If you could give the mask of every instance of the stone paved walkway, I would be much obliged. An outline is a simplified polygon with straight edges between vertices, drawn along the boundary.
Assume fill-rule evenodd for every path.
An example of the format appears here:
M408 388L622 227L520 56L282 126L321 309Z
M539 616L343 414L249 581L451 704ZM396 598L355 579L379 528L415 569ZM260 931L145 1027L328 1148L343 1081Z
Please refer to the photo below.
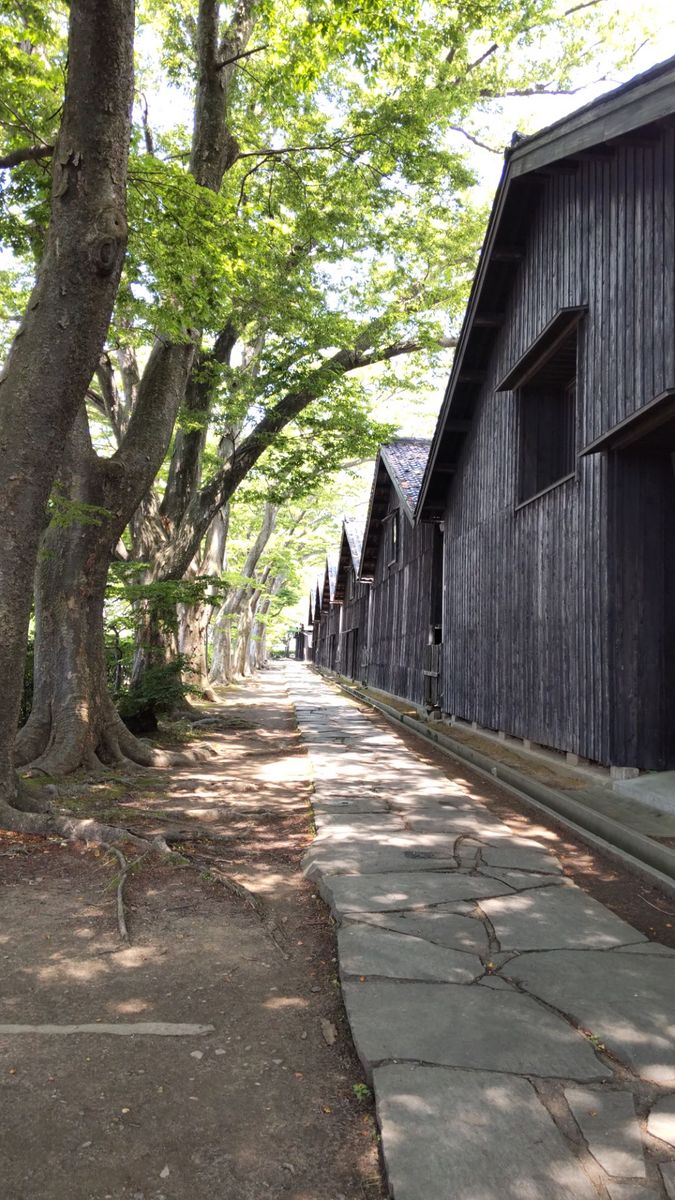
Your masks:
M356 1047L374 1087L389 1187L396 1200L675 1200L675 952L653 943L563 877L559 862L540 838L515 834L462 786L422 759L307 667L291 664L287 675L314 771L316 838L303 863L337 918L341 984Z

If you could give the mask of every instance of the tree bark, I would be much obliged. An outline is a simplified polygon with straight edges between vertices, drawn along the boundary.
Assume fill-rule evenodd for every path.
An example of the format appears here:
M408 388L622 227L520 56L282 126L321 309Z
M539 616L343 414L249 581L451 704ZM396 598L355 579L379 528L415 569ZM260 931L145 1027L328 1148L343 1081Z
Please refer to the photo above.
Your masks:
M238 587L233 588L219 609L214 626L213 653L210 675L211 682L223 685L230 683L237 669L232 656L232 628L238 614L241 614L255 588L252 582L258 563L275 527L278 510L277 506L266 502L260 530L250 549L242 571L245 581Z
M69 17L68 74L61 127L54 155L50 219L38 278L0 380L0 671L3 682L3 702L0 708L0 820L11 827L32 828L27 814L13 815L19 788L13 768L13 749L18 717L34 569L50 491L73 423L101 355L118 286L126 242L126 187L133 80L134 0L71 0Z
M214 702L218 699L209 682L209 669L207 649L208 630L214 613L214 603L206 598L203 602L193 605L178 605L178 650L190 663L184 677L185 682L197 690L201 698ZM195 578L220 576L224 567L229 521L229 507L215 517L208 534L204 555L200 561L193 563L193 574ZM214 595L214 585L209 585L208 593Z
M28 720L16 737L16 762L49 775L64 774L83 766L92 768L128 760L145 765L163 765L172 761L171 756L153 750L130 733L117 713L108 689L104 636L103 614L110 550L119 533L119 522L107 514L116 498L117 479L96 456L90 441L86 413L82 407L73 428L59 484L74 504L89 506L97 511L75 510L65 526L53 521L43 536L35 581L34 701Z
M47 689L43 697L36 695L35 716L21 733L17 744L23 761L30 761L30 750L44 742L34 766L56 773L90 763L93 756L116 760L123 756L151 764L161 758L127 731L107 700L102 612L107 570L119 538L153 483L169 444L179 406L185 399L199 333L191 330L180 343L157 338L140 380L135 376L133 360L123 363L124 396L136 397L131 412L119 429L119 447L109 460L96 457L81 431L73 442L70 478L74 492L67 497L107 508L95 535L75 521L67 530L49 529L44 544L73 566L70 578L63 580L63 602L74 621L65 642L56 624L42 618L37 631L46 672L38 678ZM230 41L217 42L220 4L215 0L200 0L198 34L198 73L191 169L198 185L218 191L224 172L234 159L227 126L227 88L232 68L220 70L220 49ZM251 34L254 0L241 0L230 26L231 44L241 48ZM51 681L47 664L66 654L71 686L57 690L58 681ZM54 584L46 572L38 577L40 613L46 614L49 590ZM89 578L93 589L85 604L79 602ZM86 578L81 574L83 553L86 557ZM74 620L84 622L81 631L75 633ZM99 347L92 371L101 354ZM51 723L45 740L46 721ZM77 642L77 654L70 649Z

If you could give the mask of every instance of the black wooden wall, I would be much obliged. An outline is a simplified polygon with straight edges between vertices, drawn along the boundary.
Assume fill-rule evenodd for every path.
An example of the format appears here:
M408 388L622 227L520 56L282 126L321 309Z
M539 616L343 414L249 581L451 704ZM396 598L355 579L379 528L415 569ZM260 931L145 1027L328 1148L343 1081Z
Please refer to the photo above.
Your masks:
M347 579L343 605L340 656L340 670L343 675L355 679L361 679L365 677L368 631L368 613L370 584L357 580L354 570L350 569Z
M662 768L675 762L674 691L675 478L669 458L604 451L579 459L575 478L516 508L518 444L516 395L494 390L561 307L587 305L589 311L579 326L578 451L675 382L675 131L668 129L651 140L616 145L604 156L581 158L571 172L541 178L532 203L523 261L515 269L504 321L496 340L445 514L443 707L446 712L606 764ZM400 677L380 685L412 698L407 673L419 651L412 646L426 624L423 612L415 625ZM387 679L386 652L378 654L380 676ZM373 592L393 605L381 583ZM411 612L421 601L412 588Z
M371 588L368 642L368 684L419 704L425 701L424 670L432 616L432 580L434 533L433 526L424 524L413 527L405 515L400 512L398 559L395 564L387 565L386 537L380 538L376 568ZM400 505L392 484L388 507L389 514Z

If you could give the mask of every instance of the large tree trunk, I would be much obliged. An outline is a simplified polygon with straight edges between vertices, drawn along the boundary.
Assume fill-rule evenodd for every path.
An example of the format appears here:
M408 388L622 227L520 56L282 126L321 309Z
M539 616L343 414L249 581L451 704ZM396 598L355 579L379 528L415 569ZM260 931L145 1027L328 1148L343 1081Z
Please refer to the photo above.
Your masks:
M213 652L210 674L212 683L224 685L230 682L238 671L239 657L234 660L232 650L232 634L234 624L245 610L255 587L252 582L244 582L238 587L232 589L218 611L214 625ZM242 573L246 580L252 579L264 550L274 530L278 509L276 505L266 502L260 529L256 538L249 551Z
M50 221L37 281L0 381L0 673L4 695L0 711L0 822L13 828L37 828L37 822L14 810L19 789L12 764L34 573L47 502L69 433L101 355L115 298L126 244L126 184L133 85L134 0L70 0L68 74L61 127L54 155Z
M241 610L237 630L237 636L234 665L235 674L241 677L246 677L252 674L254 666L252 651L252 639L258 610L262 597L268 586L271 569L268 565L262 572L259 582L255 588L251 590L246 601Z
M30 716L16 738L16 763L50 775L68 773L82 766L90 768L128 760L145 765L160 765L171 761L171 756L157 753L130 733L117 713L108 689L104 636L103 612L111 544L118 535L118 526L103 514L90 513L81 521L77 507L64 525L53 521L43 537L35 582L34 700ZM108 510L111 501L107 474L91 445L85 411L81 409L70 439L67 457L58 482L73 503Z
M196 605L178 605L178 652L187 659L188 665L184 674L185 682L198 693L201 698L214 702L218 698L209 683L209 669L207 659L207 633L212 613L212 605L206 602Z
M212 653L209 676L209 681L217 686L225 686L232 682L234 674L232 655L231 623L234 618L221 613L217 629L214 633Z
M186 683L196 689L202 698L214 702L217 698L209 683L209 669L207 647L208 630L214 611L214 602L206 600L194 605L178 605L178 651L189 660L189 665L184 677ZM219 579L224 568L229 524L229 505L225 510L217 515L210 527L203 556L199 561L193 562L190 577ZM208 585L207 595L214 596L217 583Z
M134 377L133 363L127 365L124 389L136 398L117 451L109 460L93 458L88 467L86 495L103 495L102 504L109 512L88 548L86 571L97 582L104 579L115 546L151 485L166 453L178 409L186 394L198 333L192 330L181 343L157 338L140 380ZM43 723L49 710L51 726L47 742L47 757L38 760L41 767L47 762L51 770L68 769L91 761L92 746L107 758L126 757L147 762L159 762L159 756L132 737L105 701L100 666L104 661L102 620L93 617L78 639L78 655L69 657L68 665L73 674L72 686L41 708ZM198 73L194 131L190 168L198 185L218 191L224 172L237 156L227 129L227 82L233 67L223 67L218 40L220 4L215 0L200 0L198 28ZM252 0L239 0L230 29L235 48L250 37L255 6ZM46 536L59 542L57 552L76 562L85 530L73 526L60 534L52 528ZM55 626L43 620L39 634L43 643L42 660L46 663L65 651ZM38 722L38 714L19 742L29 748ZM102 725L106 708L117 732L104 731ZM84 616L76 595L70 594L68 603ZM83 581L74 568L72 582L76 592ZM162 634L150 615L150 637ZM96 605L100 615L102 601L97 593Z

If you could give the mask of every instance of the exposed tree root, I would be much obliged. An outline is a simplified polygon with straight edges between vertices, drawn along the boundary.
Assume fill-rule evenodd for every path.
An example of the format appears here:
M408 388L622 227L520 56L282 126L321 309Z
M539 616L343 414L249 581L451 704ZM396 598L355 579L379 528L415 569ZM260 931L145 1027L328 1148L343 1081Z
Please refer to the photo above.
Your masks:
M109 852L116 856L120 865L121 869L117 887L116 900L117 921L120 937L123 942L129 944L130 940L128 926L126 920L124 905L123 892L124 885L129 869L129 865L124 855L116 846L105 843L102 843Z
M134 735L123 722L108 696L102 703L103 712L98 721L86 721L70 712L48 719L36 709L17 735L15 746L15 763L29 772L49 776L63 776L82 768L102 773L112 766L131 769L135 767L164 768L206 761L216 753L209 747L199 746L180 751L167 751L153 747Z
M77 819L44 807L47 801L26 792L17 780L16 794L10 800L0 798L0 828L13 832L41 836L60 836L69 841L81 841L86 844L100 846L115 855L121 868L117 889L117 919L120 938L128 945L130 938L124 907L123 888L129 871L149 853L156 853L165 859L171 859L188 868L208 875L253 911L275 947L284 959L288 959L283 933L267 912L262 900L244 885L207 860L199 862L187 859L170 849L170 845L202 837L217 842L234 840L237 835L211 835L208 830L171 831L151 838L143 837L121 826L111 826L92 819ZM130 863L118 847L119 843L136 845L144 851L138 858Z
M0 828L12 832L37 836L59 836L69 841L81 841L87 844L106 846L122 843L130 843L165 856L176 856L162 836L156 836L150 839L139 836L124 827L108 825L89 818L79 819L55 811L44 796L38 796L22 787L17 779L12 795L0 799Z
M231 893L243 901L256 915L276 948L285 960L288 960L289 956L285 949L284 938L281 930L268 914L262 901L250 890L217 867L210 864L204 864L203 868L193 864L198 870L207 870L209 874Z
M116 857L120 865L121 871L117 884L116 899L116 909L119 934L122 941L127 945L131 944L131 939L125 913L123 890L128 874L150 853L149 849L131 862L127 861L124 855L117 846L105 843L101 843L108 851Z

